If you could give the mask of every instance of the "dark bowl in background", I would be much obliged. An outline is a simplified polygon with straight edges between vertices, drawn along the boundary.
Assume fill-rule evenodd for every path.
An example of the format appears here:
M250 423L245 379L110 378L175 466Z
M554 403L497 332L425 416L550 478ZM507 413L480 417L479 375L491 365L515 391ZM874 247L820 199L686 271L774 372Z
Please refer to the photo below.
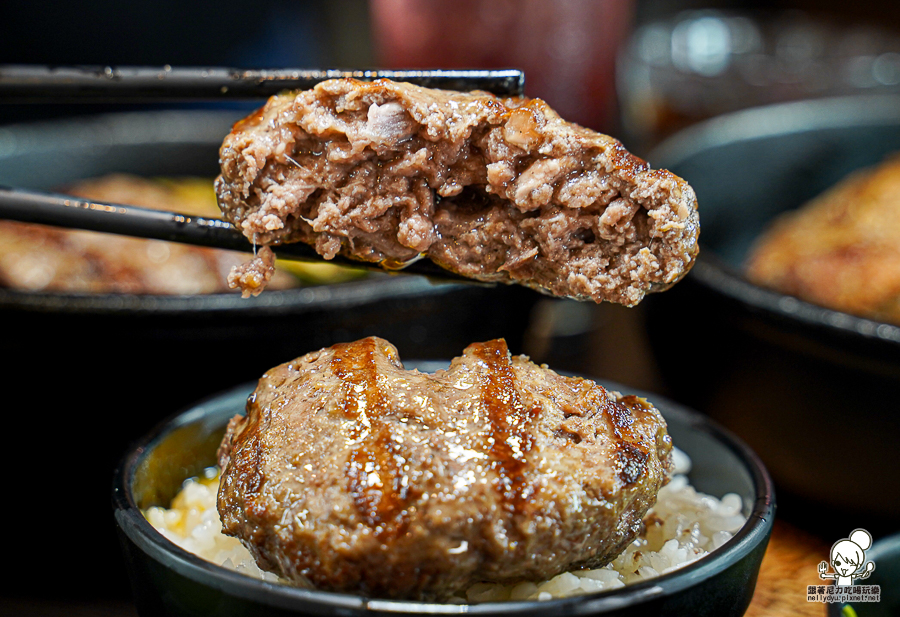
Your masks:
M664 167L685 178L697 191L701 219L700 256L693 270L679 285L646 301L648 334L669 395L715 418L748 442L770 469L781 497L780 516L797 519L806 529L826 528L828 538L862 526L877 535L894 531L900 511L900 467L897 463L896 435L900 434L900 328L824 308L754 285L742 275L742 265L751 243L778 213L800 206L856 169L878 163L900 148L900 96L875 96L803 101L753 109L723 116L689 128L663 143L649 158L655 166Z
M375 600L352 595L312 591L265 583L207 562L169 542L148 523L141 510L154 505L168 506L186 478L196 475L215 462L215 452L229 418L244 411L246 399L254 387L247 384L201 402L164 422L130 447L113 476L113 508L139 612L143 615L310 615L352 617L387 615L453 615L463 613L487 616L627 615L631 617L648 615L738 616L744 613L751 600L763 555L771 532L775 510L774 491L766 469L747 446L703 416L654 395L648 395L665 417L674 443L692 458L691 483L699 490L719 497L732 491L742 497L748 521L734 537L710 555L675 572L615 590L542 602L504 602L467 605ZM446 362L405 362L405 366L429 372L447 366ZM609 388L627 392L621 385L605 384Z
M875 563L875 569L868 578L854 580L854 585L880 586L880 600L876 602L848 602L857 617L894 617L900 613L900 533L895 534L881 539L872 545L871 549L865 552L865 560ZM845 603L837 602L828 605L827 617L848 617L848 613L844 612Z
M21 569L39 572L47 567L48 555L62 545L80 561L48 588L38 577L3 577L0 596L128 597L127 584L115 535L108 518L108 479L121 453L122 444L142 436L172 411L211 393L259 378L266 369L318 348L372 334L391 340L407 357L435 358L456 355L470 342L503 336L518 354L536 293L519 287L434 283L422 277L378 274L354 282L265 293L247 300L234 293L199 296L102 295L36 293L0 289L0 316L5 330L0 345L5 362L5 430L8 440L22 443L25 452L4 447L3 468L20 470L23 481L10 498L27 507L28 525L36 529L66 529L66 536L7 533L5 543ZM0 184L48 190L71 181L116 172L150 176L215 176L218 169L218 146L238 116L235 112L191 110L125 113L0 128Z

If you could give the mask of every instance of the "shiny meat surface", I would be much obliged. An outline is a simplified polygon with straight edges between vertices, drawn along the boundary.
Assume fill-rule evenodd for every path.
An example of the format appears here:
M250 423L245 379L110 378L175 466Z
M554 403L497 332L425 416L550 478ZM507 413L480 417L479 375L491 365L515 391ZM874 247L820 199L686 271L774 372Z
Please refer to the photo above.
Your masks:
M235 126L220 148L221 174L217 181L218 202L225 216L250 239L261 244L308 242L327 260L338 254L395 268L423 255L449 270L478 280L520 283L554 295L634 305L649 291L663 290L678 280L691 266L698 250L699 225L695 193L685 181L665 170L653 170L613 138L564 121L540 99L500 99L484 93L447 92L382 80L368 83L349 79L324 82L311 90L272 97L264 107Z
M431 374L404 370L393 345L374 337L314 352L268 371L248 401L247 415L233 418L218 452L222 473L218 505L225 533L240 538L262 566L298 583L312 583L316 588L390 598L440 599L473 583L545 579L572 568L601 566L616 556L640 532L643 517L666 480L672 444L662 417L645 399L618 396L585 379L563 377L520 356L511 358L503 339L472 344L444 370Z

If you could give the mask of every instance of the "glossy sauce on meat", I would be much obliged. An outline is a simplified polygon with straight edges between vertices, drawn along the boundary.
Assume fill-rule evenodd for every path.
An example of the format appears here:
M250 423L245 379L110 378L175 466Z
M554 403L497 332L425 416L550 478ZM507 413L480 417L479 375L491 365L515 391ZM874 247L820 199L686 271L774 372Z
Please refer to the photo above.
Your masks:
M372 337L314 352L268 371L249 400L246 417L234 418L222 443L219 459L223 469L218 503L225 533L239 537L263 566L298 582L310 582L318 588L394 598L441 598L478 581L506 582L544 579L573 567L602 565L619 553L641 529L641 519L666 480L671 446L663 418L649 403L635 397L620 397L587 380L562 376L509 353L504 340L473 343L445 369L431 375L404 368L393 345Z
M485 343L472 344L473 355L486 364L487 370L481 374L481 402L489 419L489 429L487 448L491 455L491 465L497 475L497 488L507 503L518 510L533 491L526 483L525 470L528 463L527 458L534 444L534 437L528 427L540 409L524 404L515 386L515 377L509 361L509 352L504 341L495 340Z
M377 530L380 537L404 533L408 522L407 504L415 491L403 467L408 467L403 449L392 437L390 426L385 420L389 411L387 398L379 384L379 374L375 365L375 339L367 339L358 344L339 344L334 347L334 354L331 360L331 371L344 382L338 404L344 416L353 421L349 435L353 444L347 463L348 490L357 508L368 524Z
M330 368L345 384L339 405L345 416L355 421L349 435L354 444L347 465L348 489L365 520L382 535L396 535L404 532L408 523L407 507L416 490L410 483L408 461L401 444L394 439L386 418L390 410L375 364L375 339L366 339L360 343L335 345ZM475 357L484 362L487 370L480 374L481 405L488 420L489 431L481 447L496 475L497 490L511 507L520 508L533 490L526 485L525 474L528 454L535 440L527 428L538 410L524 406L515 385L515 378L509 362L509 353L504 341L497 340L472 345Z

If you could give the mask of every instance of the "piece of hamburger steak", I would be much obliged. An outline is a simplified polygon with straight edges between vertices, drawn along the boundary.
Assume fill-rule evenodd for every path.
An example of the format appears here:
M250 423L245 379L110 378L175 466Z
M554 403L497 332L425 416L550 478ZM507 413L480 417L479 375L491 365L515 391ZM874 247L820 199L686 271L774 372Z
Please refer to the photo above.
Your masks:
M665 170L653 170L613 138L562 120L543 100L437 90L383 80L371 82L343 79L319 83L314 89L272 97L263 108L236 124L220 149L221 174L215 185L223 215L262 249L258 258L232 273L232 283L247 295L261 292L273 255L267 246L292 242L310 243L326 260L341 255L395 268L423 256L457 274L483 281L520 283L553 295L634 305L648 292L667 289L689 270L698 251L699 224L695 194L687 182Z
M511 357L503 339L472 344L444 370L431 374L404 370L395 348L385 340L372 337L314 352L267 371L248 400L247 415L233 417L218 452L222 473L217 505L226 534L238 537L252 552L260 566L293 581L320 589L388 598L441 599L476 582L509 582L546 579L572 568L602 566L617 556L641 530L642 519L666 481L672 447L664 419L650 403L635 396L619 396L588 380L562 376L530 362L526 356Z

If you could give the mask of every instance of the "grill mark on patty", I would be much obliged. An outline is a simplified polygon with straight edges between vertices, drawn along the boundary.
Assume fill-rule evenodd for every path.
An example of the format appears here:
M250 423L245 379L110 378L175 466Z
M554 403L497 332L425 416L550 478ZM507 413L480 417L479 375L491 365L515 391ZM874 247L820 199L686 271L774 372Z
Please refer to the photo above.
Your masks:
M398 536L404 533L409 523L408 504L414 497L413 491L402 470L407 461L401 444L392 439L391 429L385 419L390 410L375 363L376 341L372 337L357 342L335 345L330 367L333 373L343 381L342 396L338 404L342 414L355 421L350 430L349 438L356 443L349 456L345 468L349 491L359 513L380 539L384 539Z
M521 511L525 503L535 490L526 483L527 456L534 444L534 437L528 426L540 410L540 407L529 407L524 404L516 386L516 377L509 358L509 351L503 339L470 345L475 356L485 363L487 370L479 373L482 406L487 414L489 430L487 442L487 451L491 457L491 467L497 475L496 485L506 504L514 511Z

